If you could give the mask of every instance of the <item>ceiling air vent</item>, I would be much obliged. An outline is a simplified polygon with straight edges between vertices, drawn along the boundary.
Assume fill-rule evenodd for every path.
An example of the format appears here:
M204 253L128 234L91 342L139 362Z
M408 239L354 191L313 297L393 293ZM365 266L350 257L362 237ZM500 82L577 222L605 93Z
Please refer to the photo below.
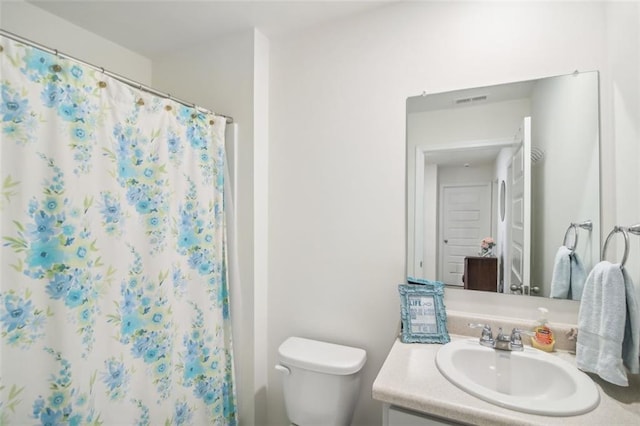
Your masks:
M454 100L455 105L460 105L473 103L486 101L488 96L486 95L480 95L471 97L463 98L459 98Z

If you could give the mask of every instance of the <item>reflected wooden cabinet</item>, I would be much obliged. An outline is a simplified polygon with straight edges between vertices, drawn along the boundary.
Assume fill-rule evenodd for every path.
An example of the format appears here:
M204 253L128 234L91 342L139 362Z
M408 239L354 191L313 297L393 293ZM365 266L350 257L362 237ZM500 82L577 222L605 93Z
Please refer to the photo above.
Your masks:
M498 283L497 282L498 266L496 257L465 257L463 281L465 289L497 292Z

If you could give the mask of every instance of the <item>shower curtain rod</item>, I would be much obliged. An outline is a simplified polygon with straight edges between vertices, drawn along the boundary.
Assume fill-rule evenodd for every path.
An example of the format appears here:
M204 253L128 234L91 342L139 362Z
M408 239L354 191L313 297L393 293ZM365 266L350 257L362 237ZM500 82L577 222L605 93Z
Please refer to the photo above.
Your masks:
M2 29L0 29L0 35L21 43L31 46L55 55L64 59L67 59L91 68L130 86L151 94L177 102L185 106L191 107L201 112L208 114L217 115L225 118L227 123L233 123L233 117L215 113L207 109L174 97L167 93L161 92L141 83L135 81L118 74L92 64L61 52L15 34Z

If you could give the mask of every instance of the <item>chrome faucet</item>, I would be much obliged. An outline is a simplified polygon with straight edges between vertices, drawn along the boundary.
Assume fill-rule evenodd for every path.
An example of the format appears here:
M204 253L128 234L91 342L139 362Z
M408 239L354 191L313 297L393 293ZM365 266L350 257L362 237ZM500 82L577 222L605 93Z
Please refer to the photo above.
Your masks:
M482 333L479 341L480 345L496 349L496 350L511 351L523 351L524 347L521 336L521 334L530 334L529 332L516 328L513 329L510 335L505 335L500 327L497 335L494 339L490 325L482 324L468 323L469 327L474 328L482 328Z
M491 326L487 324L479 324L469 323L468 326L472 328L482 328L482 333L479 341L480 345L489 347L493 348L495 345L495 341L492 333Z

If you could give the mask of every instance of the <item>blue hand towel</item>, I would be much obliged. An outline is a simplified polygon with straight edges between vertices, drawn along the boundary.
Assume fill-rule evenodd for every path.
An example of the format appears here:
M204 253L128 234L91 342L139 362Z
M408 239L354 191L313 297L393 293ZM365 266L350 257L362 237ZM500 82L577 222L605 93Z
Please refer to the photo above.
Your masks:
M587 275L584 266L577 253L573 252L570 256L570 286L569 297L573 300L580 300L582 295Z
M623 341L626 342L624 358L629 360L632 369L638 369L638 327L637 320L638 308L634 296L627 298L627 287L634 291L633 286L619 264L613 264L607 261L602 261L595 266L586 280L580 306L578 320L578 337L576 355L576 364L581 370L598 374L602 378L607 381L620 386L628 386L627 376L623 363ZM633 323L628 330L629 338L625 339L627 319L627 311L634 311L634 317L629 316L629 323Z
M558 250L555 257L551 284L550 297L553 298L568 299L571 281L571 251L565 246L561 246Z

